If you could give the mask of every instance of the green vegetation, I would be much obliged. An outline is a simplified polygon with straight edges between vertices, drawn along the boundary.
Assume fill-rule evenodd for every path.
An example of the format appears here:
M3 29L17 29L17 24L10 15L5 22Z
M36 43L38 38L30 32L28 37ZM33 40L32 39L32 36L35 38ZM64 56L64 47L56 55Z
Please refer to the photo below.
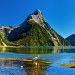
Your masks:
M8 46L16 46L18 45L12 42L9 42L5 36L6 36L5 32L1 31L0 34L0 46L4 46L3 43L4 43Z
M54 28L53 30L50 26L45 20L42 14L41 14L37 9L34 13L30 14L26 20L21 24L19 26L15 27L14 28L9 26L10 27L2 27L0 34L0 46L68 46L71 44L67 41L56 32L55 33Z
M24 33L20 35L20 39L16 41L13 42L16 43L22 46L24 45L27 46L49 46L50 45L51 46L52 45L50 41L50 36L44 28L42 27L37 23L32 20L29 20L28 23L30 23L32 25L31 29Z
M1 31L0 34L0 46L2 46L2 41L5 37L5 33Z
M63 38L59 35L50 27L49 26L46 22L46 26L44 29L41 25L40 27L40 24L35 22L33 19L29 19L28 21L27 19L27 25L30 25L31 28L27 30L29 31L26 31L20 34L18 38L16 36L14 37L18 40L14 41L11 41L13 42L8 41L6 37L5 38L6 34L4 32L0 32L0 46L3 46L3 42L2 44L3 41L7 46L65 46L70 44L65 40L63 39L65 38ZM47 32L48 30L50 33L50 34Z

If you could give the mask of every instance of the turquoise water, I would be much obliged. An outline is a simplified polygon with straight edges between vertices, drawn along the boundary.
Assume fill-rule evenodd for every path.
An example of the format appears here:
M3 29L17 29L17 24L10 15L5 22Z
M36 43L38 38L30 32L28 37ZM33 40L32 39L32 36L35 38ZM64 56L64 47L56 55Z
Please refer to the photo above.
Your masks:
M61 47L44 46L36 47L38 46L34 47L30 46L25 46L23 47L0 47L0 75L75 75L75 66L72 67L74 68L65 67L66 66L61 66L61 64L75 64L75 47L70 47L66 46L66 47L61 46Z

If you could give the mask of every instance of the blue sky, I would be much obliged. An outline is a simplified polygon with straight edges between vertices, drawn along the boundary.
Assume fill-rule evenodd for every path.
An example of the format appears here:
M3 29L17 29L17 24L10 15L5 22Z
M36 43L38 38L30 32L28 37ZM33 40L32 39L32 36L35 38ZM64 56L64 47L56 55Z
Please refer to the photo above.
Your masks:
M66 37L70 35L75 33L75 0L0 0L0 26L5 25L3 26L7 26L11 25L14 26L18 25L24 21L28 15L34 11L34 10L39 9L41 10L44 15L45 18L48 23L50 24L53 29L55 29L55 31L59 33L59 34L65 38Z

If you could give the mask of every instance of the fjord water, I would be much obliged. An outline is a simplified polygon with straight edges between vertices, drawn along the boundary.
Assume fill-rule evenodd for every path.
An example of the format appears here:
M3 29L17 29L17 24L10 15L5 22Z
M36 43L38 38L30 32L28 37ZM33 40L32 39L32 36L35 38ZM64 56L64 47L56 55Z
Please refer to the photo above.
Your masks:
M61 46L61 47L45 46L39 46L41 47L34 46L36 47L28 46L25 46L21 47L0 47L0 75L74 75L75 73L75 47L66 46L66 47Z

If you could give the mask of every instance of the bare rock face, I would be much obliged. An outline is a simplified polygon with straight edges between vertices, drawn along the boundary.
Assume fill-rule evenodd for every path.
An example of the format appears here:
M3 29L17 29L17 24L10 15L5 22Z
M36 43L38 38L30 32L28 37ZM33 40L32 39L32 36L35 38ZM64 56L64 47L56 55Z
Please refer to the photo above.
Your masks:
M43 27L44 27L44 23L45 19L44 19L43 15L40 10L35 10L34 13L30 14L29 17L35 21L35 22L39 24Z

